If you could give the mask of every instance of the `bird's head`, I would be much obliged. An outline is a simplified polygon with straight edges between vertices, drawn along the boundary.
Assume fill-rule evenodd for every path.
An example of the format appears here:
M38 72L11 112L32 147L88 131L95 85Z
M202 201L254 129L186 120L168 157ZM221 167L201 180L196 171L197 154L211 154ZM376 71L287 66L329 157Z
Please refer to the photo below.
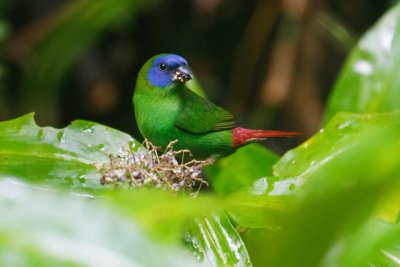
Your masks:
M147 75L148 80L153 86L164 87L168 86L174 83L179 83L183 84L193 78L193 76L189 68L187 61L182 57L178 55L172 54L162 54L154 57L149 61L151 65Z

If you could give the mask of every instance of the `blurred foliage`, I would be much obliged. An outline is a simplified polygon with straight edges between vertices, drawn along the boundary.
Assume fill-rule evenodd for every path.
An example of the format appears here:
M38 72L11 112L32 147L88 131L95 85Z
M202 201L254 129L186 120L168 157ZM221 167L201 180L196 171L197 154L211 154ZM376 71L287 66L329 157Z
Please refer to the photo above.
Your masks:
M134 266L200 266L189 254L176 246L170 246L156 245L144 236L138 225L129 220L129 213L123 214L119 211L121 206L130 204L126 201L112 206L103 205L99 200L95 203L84 196L74 196L59 192L51 192L32 187L19 181L3 179L0 183L0 212L4 215L0 221L0 265L5 266Z
M320 155L314 164L303 158L314 148L322 145L333 131L331 125L337 125L337 119L330 122L324 130L323 136L316 136L310 140L310 150L298 153L302 148L294 151L292 155L282 158L278 165L281 169L280 175L284 177L294 177L308 180L301 189L293 202L293 208L288 216L283 219L282 226L285 230L278 233L275 242L277 250L273 255L277 258L264 260L271 261L271 265L296 266L317 266L323 262L341 241L340 238L349 234L365 222L379 205L379 201L393 190L399 193L400 158L397 153L400 143L398 132L400 128L400 114L378 115L375 119L381 123L369 123L368 128L358 133L355 128L354 132L358 135L351 143L343 146L332 144L336 150L328 156ZM303 162L309 166L304 173L299 163L299 172L293 172L293 162ZM359 266L365 263L365 257L354 265L344 264L334 264L331 266ZM397 216L400 207L397 202L394 216ZM353 118L341 119L350 125ZM287 251L292 251L291 257L287 257ZM319 146L317 141L320 137L322 141ZM344 255L332 255L338 258ZM348 251L340 251L345 255ZM351 135L346 132L342 135ZM288 168L284 168L286 164Z
M388 196L399 194L399 185L398 178L400 174L398 151L400 143L398 134L399 126L399 113L389 116L385 115L376 115L378 119L383 116L386 123L382 125L371 125L369 129L362 131L352 145L338 149L339 153L330 158L323 164L310 165L305 173L301 169L297 173L296 180L306 179L303 186L297 188L290 201L290 212L278 220L281 230L271 231L265 228L268 242L273 245L266 248L269 253L257 248L262 246L266 239L258 239L264 235L259 233L255 235L250 231L245 237L245 243L249 243L256 247L248 247L252 259L254 264L272 266L364 266L374 255L384 257L389 261L391 256L380 253L382 246L388 246L394 240L377 244L370 232L353 236L357 229L362 229L371 224L370 220L379 220L371 217L380 209L384 199ZM284 157L277 165L289 165L287 174L284 168L281 175L294 175L291 170L292 161L300 161L307 152L300 148L289 161ZM331 125L337 124L333 120L324 130L324 134L320 134L312 139L319 140L314 147L319 147L320 142L336 130ZM389 204L397 206L392 212L396 218L399 211L398 198L392 198ZM371 246L369 253L363 251ZM345 120L345 116L340 116Z
M38 44L34 55L27 64L26 76L22 86L21 101L30 109L38 110L42 116L54 116L55 111L53 105L60 101L59 96L63 77L72 64L87 49L90 44L104 32L115 28L129 19L133 18L136 12L146 6L152 5L154 1L140 1L120 0L116 1L106 0L100 0L96 1L74 1L67 4L59 10L60 14L56 19L54 26L47 29L47 34L43 37ZM42 99L46 99L45 103Z
M348 111L364 113L370 113L396 110L400 108L400 79L397 77L400 70L400 62L392 59L400 57L400 48L398 44L400 41L400 30L398 26L400 22L400 6L397 6L371 29L352 52L344 67L335 87L327 109L326 118L327 122L337 111Z
M108 160L109 153L120 155L122 146L140 147L130 135L94 122L79 120L62 129L37 126L31 114L0 123L0 211L0 260L0 266L198 266L344 266L399 266L400 150L400 116L398 105L396 73L400 56L398 52L398 3L356 44L336 84L326 112L326 125L306 142L281 157L258 145L249 145L205 170L211 187L194 195L153 190L117 190L100 184L95 165ZM103 38L102 45L106 47L107 39L125 40L113 47L115 54L103 57L132 58L140 64L162 47L188 53L194 60L193 68L199 71L197 76L211 98L219 94L213 91L232 72L236 79L242 67L246 87L264 88L269 101L277 107L291 104L303 106L313 122L317 116L311 112L320 104L313 84L317 58L322 55L315 49L304 53L300 48L313 47L313 17L323 29L332 27L329 35L346 49L350 47L362 23L349 30L346 25L358 17L351 12L339 19L330 12L320 13L318 5L284 6L272 1L217 1L208 9L201 5L204 1L187 2L171 1L146 2L118 1L101 0L96 2L85 1L63 2L58 13L26 31L35 33L28 56L18 58L24 71L24 90L12 95L8 89L14 69L8 61L3 64L6 73L1 93L3 98L40 100L58 98L72 111L72 103L94 104L76 97L73 92L61 92L80 82L62 82L75 75L71 68L90 63L83 73L85 83L93 85L100 76L107 81L92 90L113 90L117 87L111 81L117 77L129 77L131 94L132 78L139 65L127 72L124 68L133 66L132 61L118 66L113 73L122 72L121 76L108 75L89 54L107 51L92 44ZM374 2L373 8L360 2L337 1L328 3L336 11L349 4L354 12L364 12L368 6L375 15L386 2ZM285 69L276 69L274 73L285 73L278 81L290 80L288 87L272 87L266 70L266 58L271 60L269 67L273 69L282 63ZM248 107L258 108L262 98L254 90L238 94ZM273 46L267 40L291 24L293 32L281 36ZM129 37L139 38L136 49L147 52L127 54ZM9 58L16 60L11 44L21 44L18 38L7 39ZM138 34L126 35L131 29L125 25L135 15ZM57 109L51 104L42 106L49 117L57 117ZM2 14L20 3L12 1L0 6ZM287 99L294 85L304 95ZM203 59L202 54L207 49L216 49L211 59ZM274 59L264 56L267 49L280 52ZM12 24L5 19L7 34L16 34ZM275 5L269 18L263 18L269 5ZM229 60L227 55L236 49L238 58ZM264 36L253 35L261 24ZM208 70L222 76L221 80L215 80ZM190 35L190 26L203 33ZM121 103L130 104L130 97L121 97ZM232 97L227 105L234 108L237 103ZM32 84L44 87L39 90L29 90ZM275 96L270 89L279 88L283 89ZM361 21L374 20L374 16L364 16ZM297 109L289 109L294 117L299 116ZM242 62L231 69L227 68L232 62ZM186 10L193 10L193 21L184 20L192 16ZM250 58L242 57L247 51L253 51ZM241 107L238 113L246 114L248 109ZM238 45L237 41L242 32L245 37ZM238 13L245 14L238 20L233 19ZM256 47L248 46L252 41L257 41ZM106 93L103 98L113 99ZM32 35L21 32L24 37ZM126 118L117 121L126 123ZM277 13L282 12L281 21ZM277 114L266 112L273 117Z

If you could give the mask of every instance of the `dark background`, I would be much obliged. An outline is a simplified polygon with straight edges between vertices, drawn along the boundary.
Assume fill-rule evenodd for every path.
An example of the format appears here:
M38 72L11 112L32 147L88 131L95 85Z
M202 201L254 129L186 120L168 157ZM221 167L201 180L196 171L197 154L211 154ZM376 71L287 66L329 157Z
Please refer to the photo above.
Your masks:
M137 73L142 64L154 54L169 52L179 54L187 59L204 90L211 100L232 112L243 125L254 128L289 130L301 131L305 134L300 138L281 141L266 141L267 146L280 153L305 140L321 127L325 103L346 57L361 36L396 1L352 0L309 1L305 0L190 0L141 1L123 0L74 1L51 0L9 1L2 0L0 6L0 120L11 119L29 112L36 112L36 119L41 126L65 127L70 121L77 119L91 120L122 130L142 140L136 127L131 100Z

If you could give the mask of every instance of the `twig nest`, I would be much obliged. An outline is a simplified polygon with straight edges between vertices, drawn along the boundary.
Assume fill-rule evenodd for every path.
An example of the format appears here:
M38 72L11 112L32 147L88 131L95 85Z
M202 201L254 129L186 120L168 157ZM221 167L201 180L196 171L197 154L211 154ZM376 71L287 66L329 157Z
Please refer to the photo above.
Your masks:
M100 179L100 184L111 184L116 187L131 188L144 187L175 191L190 190L198 183L200 188L203 184L209 186L201 175L203 167L213 162L209 161L191 160L185 163L185 155L191 156L190 150L182 150L174 151L173 147L177 140L170 142L163 154L159 155L158 148L146 139L142 147L136 152L129 148L123 147L121 155L116 156L111 154L109 156L109 162L96 165L97 169L101 172L102 176Z

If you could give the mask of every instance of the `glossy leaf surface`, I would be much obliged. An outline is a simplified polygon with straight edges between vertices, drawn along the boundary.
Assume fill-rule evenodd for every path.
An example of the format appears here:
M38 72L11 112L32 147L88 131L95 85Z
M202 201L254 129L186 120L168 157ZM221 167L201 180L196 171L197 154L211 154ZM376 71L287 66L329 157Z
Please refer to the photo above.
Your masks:
M0 166L0 176L10 176L30 180L42 181L47 180L51 183L66 185L73 188L83 188L96 189L101 187L99 182L100 174L96 171L95 164L107 161L109 152L115 155L120 154L123 147L133 147L137 144L129 135L102 125L86 121L75 121L65 129L55 129L51 127L38 127L33 118L33 114L29 114L16 119L0 123L0 158L2 162Z
M236 223L242 227L254 228L269 227L273 228L279 226L277 220L278 217L287 212L290 206L290 197L301 184L298 184L303 180L290 178L284 179L280 179L276 177L266 177L255 181L251 186L226 196L226 201L231 205L227 210L229 214Z
M226 194L231 193L251 185L255 180L272 175L272 165L277 161L278 156L272 152L258 144L251 144L241 148L233 154L225 158L220 159L214 164L205 169L206 174L211 183L212 188L219 194Z
M198 216L193 219L190 224L188 230L185 240L199 260L208 262L214 266L252 266L247 250L240 236L225 214L221 213L219 214L213 214L205 216Z
M339 113L318 133L314 136L298 147L286 153L277 163L274 167L274 173L277 177L286 178L305 178L311 175L324 165L333 160L340 157L344 153L359 143L360 138L370 131L376 129L383 128L387 125L393 124L400 120L400 112L388 113L378 115L366 115L347 113ZM376 139L382 139L383 137L377 136ZM373 141L378 143L379 140Z
M148 239L136 222L126 215L117 212L119 206L109 207L103 205L98 201L84 197L73 196L58 192L51 192L35 189L16 180L0 180L0 211L2 215L0 221L0 266L7 266L121 266L200 266L188 252L174 245L165 246L156 244Z
M382 209L382 200L394 192L399 192L400 162L398 151L400 151L400 125L399 112L369 116L352 114L340 114L324 128L323 132L312 138L309 142L286 155L277 164L276 173L283 177L294 177L305 180L303 186L292 195L290 212L279 219L282 230L274 232L271 237L274 247L267 253L258 252L256 262L262 261L273 266L329 266L330 257L336 257L337 246L344 246L340 242L341 238L347 239L354 229L361 229L369 217L374 215L377 209ZM336 126L343 123L349 126L348 132L342 133L337 133ZM358 265L345 264L339 266L361 266L366 263L360 260ZM360 241L358 248L361 252L366 245ZM380 249L380 244L375 244L374 253ZM399 206L392 211L397 215L399 211ZM355 259L364 255L351 255ZM367 236L361 235L359 241ZM336 134L336 138L330 138ZM333 146L334 152L330 151Z
M350 55L337 81L330 99L326 113L326 121L332 118L337 112L344 111L348 111L362 113L370 113L390 111L400 109L400 78L399 74L400 70L400 4L390 10L379 22L375 24L359 42Z

